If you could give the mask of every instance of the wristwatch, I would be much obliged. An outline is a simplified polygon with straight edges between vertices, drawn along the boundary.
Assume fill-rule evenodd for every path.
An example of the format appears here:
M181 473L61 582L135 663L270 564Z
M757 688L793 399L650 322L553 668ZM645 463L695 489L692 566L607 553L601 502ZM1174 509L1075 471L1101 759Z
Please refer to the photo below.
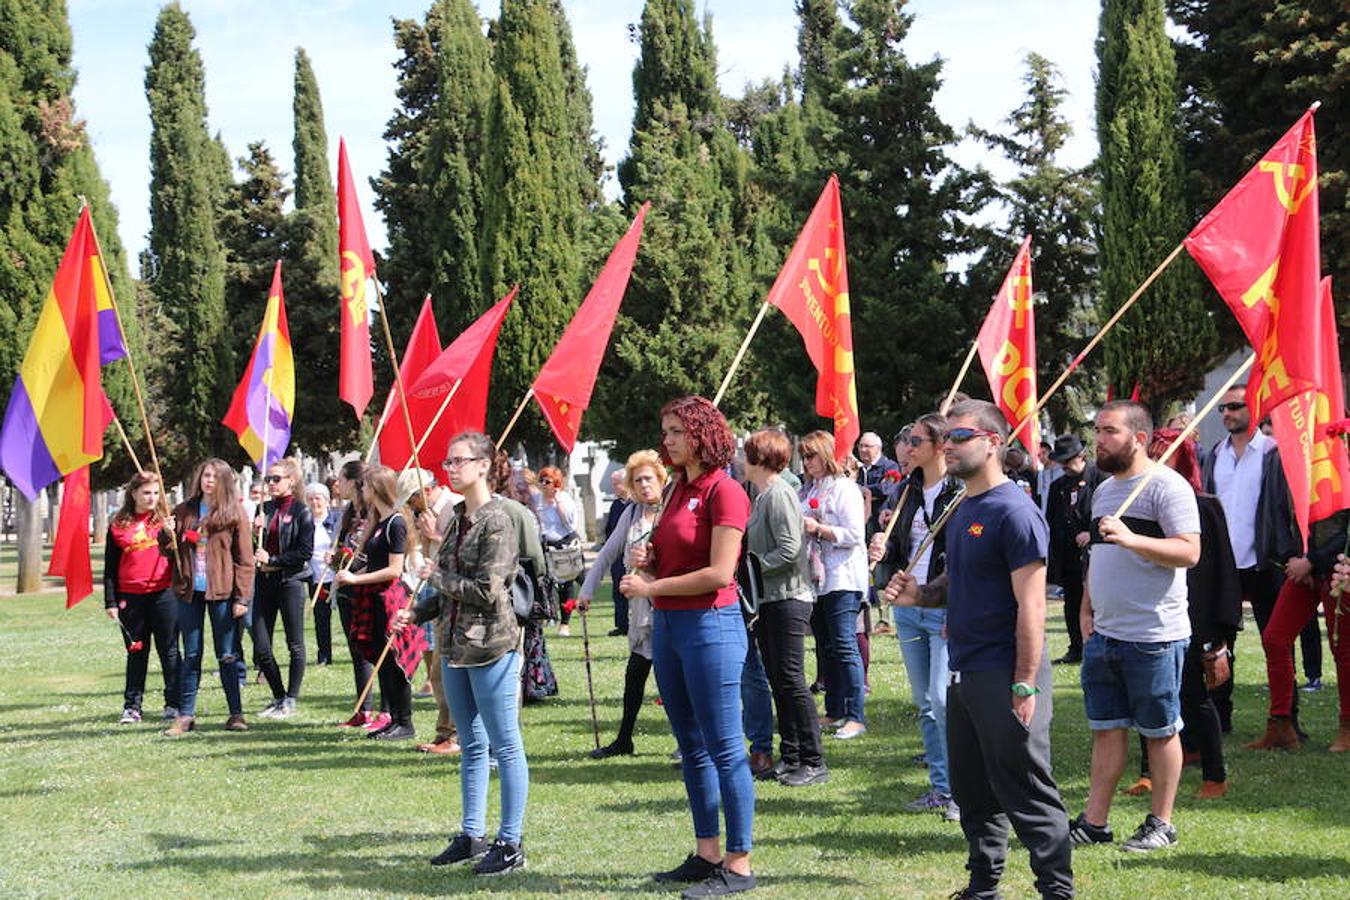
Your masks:
M1028 697L1033 696L1039 693L1039 689L1033 685L1022 682L1018 682L1011 685L1011 691L1015 696L1022 697Z

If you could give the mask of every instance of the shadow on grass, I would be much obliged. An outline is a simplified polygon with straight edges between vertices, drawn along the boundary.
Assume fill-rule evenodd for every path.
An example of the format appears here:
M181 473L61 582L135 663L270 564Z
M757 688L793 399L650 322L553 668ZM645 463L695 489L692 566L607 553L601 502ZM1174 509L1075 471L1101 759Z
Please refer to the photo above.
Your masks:
M1296 854L1259 854L1235 852L1181 852L1132 856L1122 864L1131 867L1154 867L1174 871L1182 869L1209 876L1217 876L1232 880L1250 880L1265 883L1281 883L1292 881L1335 879L1342 882L1350 876L1350 863L1332 856L1315 856Z
M894 858L901 855L936 854L965 854L968 848L958 826L952 823L952 833L933 833L898 835L894 832L874 831L826 831L808 835L800 834L782 838L756 837L757 844L764 846L808 846L823 853L844 858L860 855Z

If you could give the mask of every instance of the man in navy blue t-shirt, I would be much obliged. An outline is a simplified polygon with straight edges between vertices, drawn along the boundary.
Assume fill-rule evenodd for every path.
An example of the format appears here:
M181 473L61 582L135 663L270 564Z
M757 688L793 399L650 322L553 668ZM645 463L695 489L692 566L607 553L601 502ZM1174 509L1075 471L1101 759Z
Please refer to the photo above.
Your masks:
M999 408L985 401L969 400L956 404L949 413L945 455L949 473L964 480L967 493L946 525L947 572L920 588L908 573L896 574L884 592L893 605L946 606L950 679L947 715L951 786L969 848L969 883L960 897L995 898L1006 855L1009 824L1028 849L1038 891L1047 898L1074 896L1068 817L1050 768L1051 675L1044 643L1047 525L1035 503L1003 474L1002 461L1008 430Z

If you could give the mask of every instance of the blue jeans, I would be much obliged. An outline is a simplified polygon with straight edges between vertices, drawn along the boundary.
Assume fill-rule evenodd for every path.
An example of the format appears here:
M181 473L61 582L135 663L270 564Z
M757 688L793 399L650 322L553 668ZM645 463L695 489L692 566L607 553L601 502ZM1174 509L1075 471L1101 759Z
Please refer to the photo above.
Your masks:
M1180 699L1181 677L1185 654L1190 642L1188 638L1167 642L1137 642L1117 640L1095 632L1085 643L1080 676L1089 728L1095 731L1134 727L1143 737L1158 739L1169 737L1180 732L1182 725Z
M517 689L520 683L521 654L513 650L491 664L472 667L452 667L443 660L441 672L444 692L455 723L461 748L462 831L479 838L486 835L486 811L489 776L489 749L497 761L501 785L502 810L498 838L510 844L521 843L529 783L528 767L518 723Z
M238 632L236 620L232 615L232 600L206 601L202 592L194 592L191 601L183 604L179 611L179 621L183 644L183 657L180 669L180 716L195 716L195 707L201 675L204 640L204 620L209 613L213 637L213 646L230 715L242 714L240 682L244 669L237 640Z
M746 656L747 632L738 606L713 609L653 611L653 663L664 708L681 752L683 776L697 838L719 837L719 797L726 817L726 852L738 853L751 851L754 807L754 786L745 747L741 716L741 683Z
M745 665L741 682L741 697L743 712L743 728L752 752L772 753L774 723L771 690L756 642L748 639Z
M919 714L919 724L927 760L930 785L933 790L950 796L947 753L947 712L948 658L947 642L943 634L946 617L945 610L909 607L897 607L893 612L897 636L911 688L911 694Z
M858 591L834 591L819 596L817 602L825 635L817 635L818 642L823 639L822 658L826 671L826 713L833 718L865 723L864 706L864 671L856 635L862 594Z

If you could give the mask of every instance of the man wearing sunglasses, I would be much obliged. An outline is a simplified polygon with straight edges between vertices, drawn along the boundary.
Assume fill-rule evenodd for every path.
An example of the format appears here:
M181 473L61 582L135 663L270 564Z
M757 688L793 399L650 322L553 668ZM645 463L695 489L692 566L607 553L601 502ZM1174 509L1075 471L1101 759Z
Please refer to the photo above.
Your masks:
M951 786L968 846L969 885L954 897L995 898L1007 851L1009 824L1028 850L1038 892L1044 897L1073 897L1074 891L1068 818L1050 767L1051 676L1045 641L1047 523L1031 498L1002 472L1008 430L1001 411L988 401L964 400L950 408L944 453L949 473L963 480L967 493L945 526L946 572L921 587L911 574L898 573L885 588L886 598L895 605L946 606L949 679L947 699L948 758Z

